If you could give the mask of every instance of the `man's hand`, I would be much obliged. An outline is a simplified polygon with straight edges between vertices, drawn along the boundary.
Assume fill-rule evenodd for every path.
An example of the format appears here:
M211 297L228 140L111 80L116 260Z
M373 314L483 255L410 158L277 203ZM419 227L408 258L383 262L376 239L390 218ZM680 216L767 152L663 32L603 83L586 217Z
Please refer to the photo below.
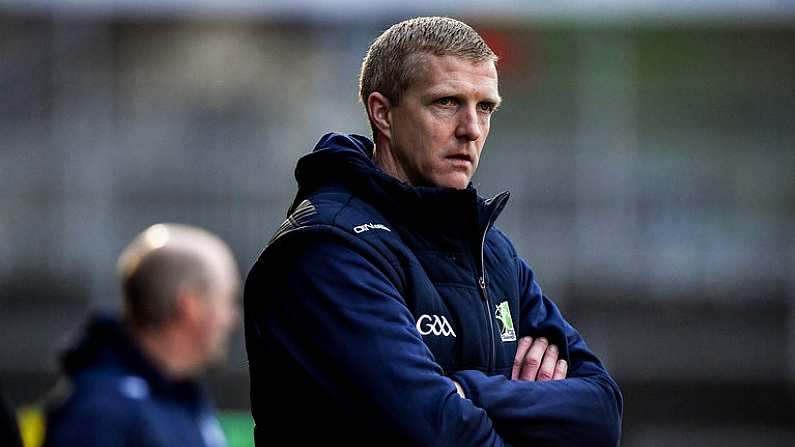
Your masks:
M567 373L568 365L566 361L562 359L558 360L558 350L557 346L549 344L548 339L541 337L534 339L528 336L520 339L518 343L511 376L511 380L541 381L558 380L565 379Z

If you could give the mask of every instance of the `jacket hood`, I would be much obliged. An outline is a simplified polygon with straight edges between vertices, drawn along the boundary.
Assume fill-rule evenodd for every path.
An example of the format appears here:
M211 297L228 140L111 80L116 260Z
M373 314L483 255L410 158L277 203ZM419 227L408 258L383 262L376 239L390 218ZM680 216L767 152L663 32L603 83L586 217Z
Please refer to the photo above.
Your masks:
M325 186L342 185L386 213L390 219L421 220L422 225L431 225L437 229L454 228L464 231L479 229L489 225L504 206L509 194L505 192L492 199L486 200L478 196L477 192L471 182L465 189L442 187L414 187L383 172L373 161L374 145L371 140L363 136L352 134L328 133L321 138L311 153L301 158L298 162L295 173L299 186L299 190L290 212L311 193Z
M117 320L108 315L96 315L90 319L78 341L65 351L62 356L62 366L68 375L73 376L86 369L97 365L108 366L122 366L137 365L141 363L140 355L132 340Z
M363 136L353 134L327 133L318 142L311 153L301 158L296 167L295 175L300 187L309 188L331 182L351 174L373 175L384 174L377 167L373 161L374 145L372 141Z
M90 319L78 341L64 352L61 358L63 370L67 376L74 377L89 369L112 374L128 375L133 374L142 377L156 391L191 401L198 401L202 392L198 384L191 380L173 380L166 376L145 356L131 336L116 317L104 314L97 314Z

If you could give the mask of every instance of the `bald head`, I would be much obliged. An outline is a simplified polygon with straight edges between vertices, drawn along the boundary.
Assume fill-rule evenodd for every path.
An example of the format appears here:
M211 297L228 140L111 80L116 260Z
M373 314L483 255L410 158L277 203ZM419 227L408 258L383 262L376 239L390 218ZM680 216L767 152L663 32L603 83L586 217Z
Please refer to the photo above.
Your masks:
M118 270L123 291L125 316L129 322L140 328L155 329L168 323L174 316L178 298L185 290L202 297L217 294L219 290L230 290L239 288L239 278L236 263L230 249L221 239L200 228L176 224L157 224L148 228L131 242L122 253L118 262Z

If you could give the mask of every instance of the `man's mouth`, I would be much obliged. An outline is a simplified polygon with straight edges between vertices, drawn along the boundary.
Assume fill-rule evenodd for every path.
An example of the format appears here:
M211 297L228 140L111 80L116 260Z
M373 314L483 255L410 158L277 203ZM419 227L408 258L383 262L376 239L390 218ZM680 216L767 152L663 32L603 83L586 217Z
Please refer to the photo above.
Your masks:
M465 153L456 153L458 154L453 154L446 157L446 158L454 160L472 163L473 162L472 157Z

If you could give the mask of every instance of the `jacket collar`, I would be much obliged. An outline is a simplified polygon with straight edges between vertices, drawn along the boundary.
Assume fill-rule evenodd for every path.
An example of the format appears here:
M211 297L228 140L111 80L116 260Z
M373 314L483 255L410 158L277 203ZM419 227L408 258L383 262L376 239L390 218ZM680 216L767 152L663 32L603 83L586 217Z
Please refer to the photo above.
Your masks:
M427 231L457 234L483 233L496 219L506 204L510 194L506 191L489 199L481 198L471 183L464 189L441 187L413 187L383 172L373 162L373 142L364 136L329 133L322 137L311 153L301 158L296 166L296 178L299 184L299 191L290 212L312 192L323 186L338 184L350 190L378 209L391 221L400 222L416 231Z

